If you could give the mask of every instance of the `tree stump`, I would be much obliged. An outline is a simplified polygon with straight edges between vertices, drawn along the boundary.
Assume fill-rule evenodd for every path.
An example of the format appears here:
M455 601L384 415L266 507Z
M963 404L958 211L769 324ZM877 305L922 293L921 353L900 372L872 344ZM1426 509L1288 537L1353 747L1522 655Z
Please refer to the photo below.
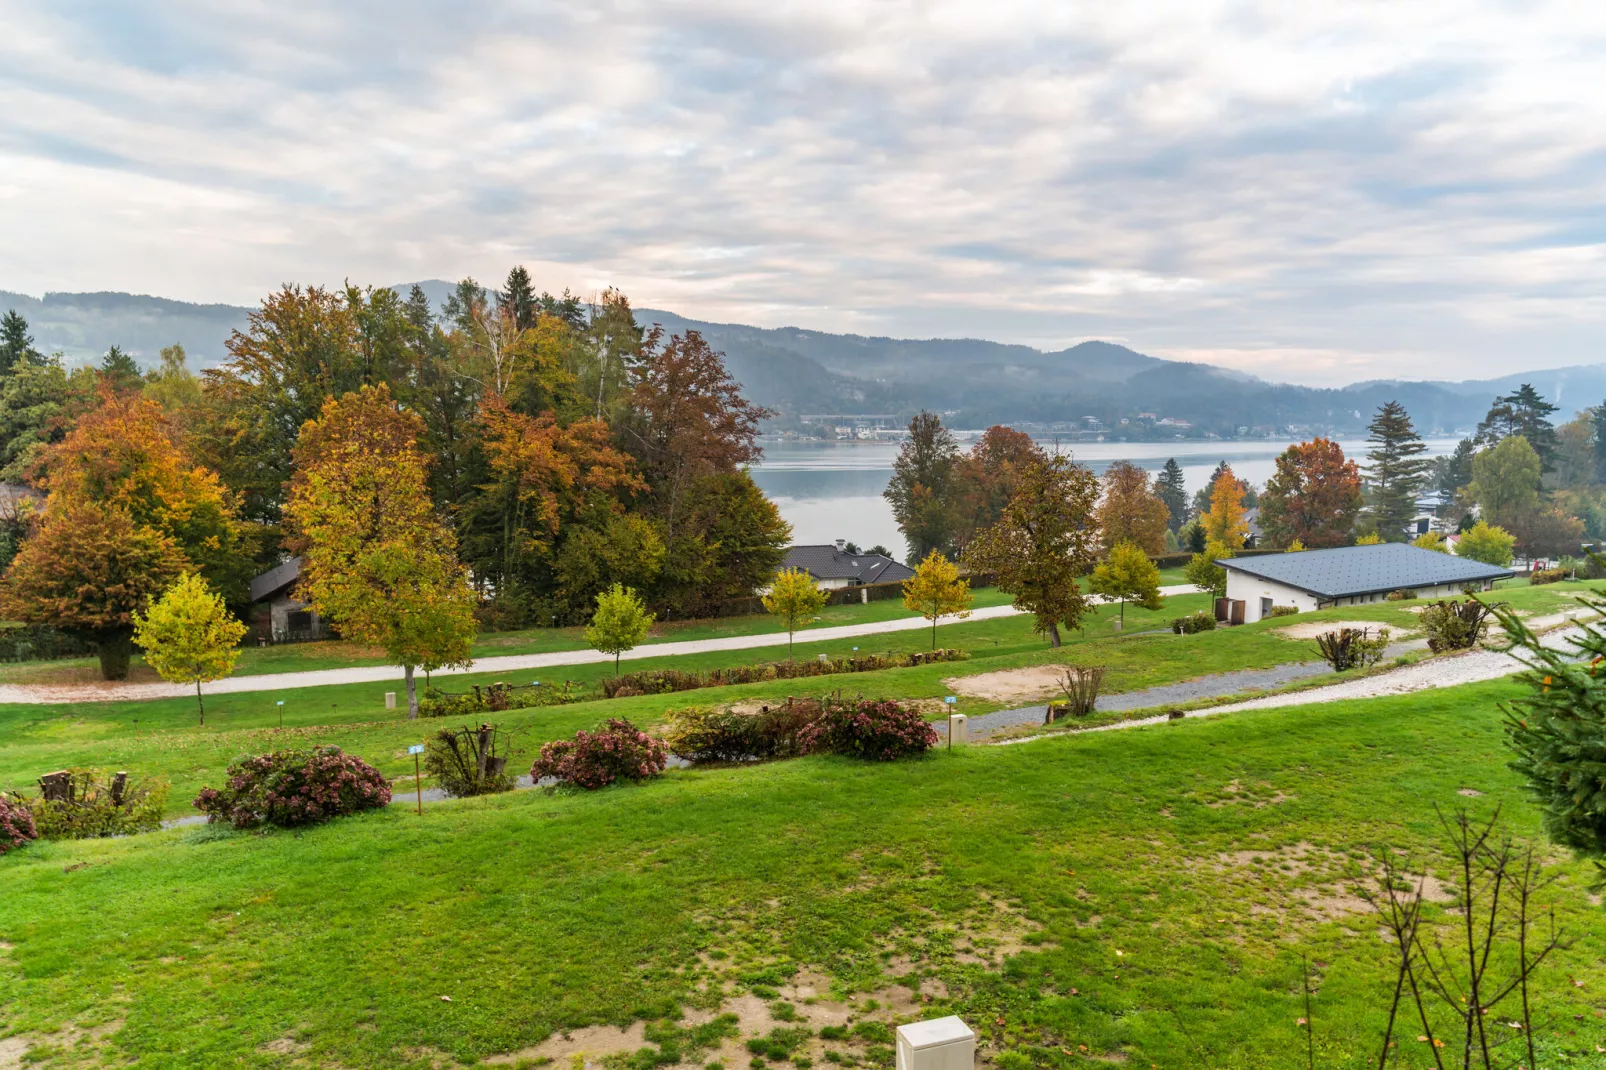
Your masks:
M479 728L476 740L477 764L478 777L482 783L486 778L488 767L491 758L492 742L494 729L492 725L482 723Z
M73 802L74 789L71 774L64 770L47 774L39 778L38 782L43 800L47 802Z
M121 807L124 802L128 777L128 772L119 770L114 776L110 789L110 797L114 807Z

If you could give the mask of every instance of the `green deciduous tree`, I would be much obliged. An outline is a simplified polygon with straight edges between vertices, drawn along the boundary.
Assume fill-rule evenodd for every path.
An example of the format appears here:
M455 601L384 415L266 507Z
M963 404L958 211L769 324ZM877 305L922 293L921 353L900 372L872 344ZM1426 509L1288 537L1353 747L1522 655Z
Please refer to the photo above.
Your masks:
M1461 534L1456 546L1456 555L1464 558L1500 567L1509 566L1512 562L1515 537L1504 529L1480 519L1472 528Z
M787 569L777 574L769 590L761 598L764 608L780 621L788 634L788 659L792 657L794 635L799 628L813 620L815 615L825 604L826 596L807 572L799 569Z
M905 537L910 561L922 560L934 549L952 554L961 517L956 481L959 452L953 437L935 413L922 411L912 419L894 466L893 476L884 494Z
M424 460L415 446L423 425L416 415L398 410L383 384L326 401L318 418L302 428L295 450L296 475L284 513L296 531L291 546L303 554L303 593L321 615L337 623L346 638L381 646L405 671L410 719L418 715L415 669L468 664L476 625L473 613L475 598L456 556L454 535L437 517L427 491Z
M1111 549L1107 559L1096 567L1090 581L1090 589L1101 596L1119 600L1121 616L1123 623L1125 601L1134 601L1147 609L1156 610L1163 606L1164 600L1159 591L1160 579L1159 570L1141 547L1130 541L1116 543Z
M1398 402L1390 401L1380 406L1368 428L1369 464L1365 470L1370 494L1371 513L1377 531L1385 542L1404 542L1407 538L1406 528L1416 515L1416 499L1425 483L1430 461L1420 456L1427 448L1415 431L1408 413Z
M611 587L597 594L595 599L596 609L584 633L587 642L594 650L615 655L616 677L619 673L620 655L640 644L647 636L654 619L634 590L615 582Z
M999 589L1013 595L1015 607L1034 613L1036 628L1055 647L1061 646L1060 626L1076 628L1090 606L1076 580L1092 571L1097 561L1098 531L1095 514L1099 490L1098 480L1087 468L1055 455L1028 467L1022 475L1017 491L997 523L980 533L967 549L963 561L972 571L992 573Z
M1184 574L1189 583L1212 593L1215 598L1226 597L1227 573L1224 568L1215 564L1216 560L1228 559L1235 555L1232 550L1218 541L1210 540L1204 551L1194 554L1184 569Z
M248 628L229 613L223 599L199 575L185 572L142 614L135 614L133 640L143 651L144 659L166 682L195 684L200 725L205 725L201 684L225 678L232 671L240 652L238 645Z
M902 588L905 608L920 614L932 623L931 648L935 650L937 621L943 616L956 615L962 618L968 616L972 598L968 580L960 578L958 568L938 551L932 550L916 568L915 575L904 581Z
M1500 440L1498 444L1475 455L1472 462L1473 478L1466 488L1466 495L1478 504L1482 517L1492 523L1512 529L1538 506L1542 465L1540 457L1523 436L1511 435Z

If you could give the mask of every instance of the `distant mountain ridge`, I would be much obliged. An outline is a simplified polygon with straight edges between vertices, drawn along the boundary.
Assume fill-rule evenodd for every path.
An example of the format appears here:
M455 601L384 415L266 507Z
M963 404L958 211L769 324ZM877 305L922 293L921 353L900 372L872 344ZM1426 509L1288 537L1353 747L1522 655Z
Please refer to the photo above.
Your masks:
M668 334L695 328L725 355L731 372L752 399L781 413L784 424L806 414L906 414L922 407L943 411L954 426L980 427L993 423L1088 427L1090 417L1109 433L1121 435L1122 418L1156 433L1142 413L1172 420L1159 434L1277 433L1289 428L1350 434L1363 429L1376 407L1389 399L1403 403L1423 431L1467 429L1483 417L1492 398L1528 381L1566 412L1606 401L1606 364L1540 370L1475 381L1371 380L1339 388L1316 388L1270 382L1238 371L1153 357L1114 343L1091 340L1056 352L977 339L903 339L698 321L664 310L642 308L635 313L642 324L660 323ZM226 360L225 342L233 330L245 329L251 308L221 304L199 304L125 293L50 293L40 298L0 291L0 310L14 308L28 320L38 347L91 363L116 343L147 367L155 364L161 347L180 342L197 368ZM418 284L438 309L454 287L452 283L431 279Z

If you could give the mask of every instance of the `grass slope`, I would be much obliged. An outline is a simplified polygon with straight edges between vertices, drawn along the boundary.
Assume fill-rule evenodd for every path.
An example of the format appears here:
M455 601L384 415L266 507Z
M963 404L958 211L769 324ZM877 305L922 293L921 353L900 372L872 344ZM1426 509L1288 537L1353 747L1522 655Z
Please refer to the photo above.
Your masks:
M921 1014L961 1013L992 1048L1026 1049L1040 1066L1084 1065L1081 1050L1147 1067L1303 1067L1299 953L1315 963L1318 1066L1367 1066L1387 998L1386 955L1371 918L1324 908L1369 846L1432 857L1436 807L1504 808L1513 831L1532 837L1536 823L1505 765L1494 702L1516 687L1504 682L1366 703L1336 704L956 753L882 767L829 758L671 774L656 783L573 797L529 793L429 807L422 819L400 807L299 833L237 834L197 828L122 840L35 845L0 860L0 1005L4 1029L30 1037L42 1066L78 1059L145 1067L280 1066L274 1045L293 1041L313 1066L424 1068L516 1050L559 1029L661 1016L766 986L794 967L824 972L865 1017L879 1016L863 998L895 981L944 986ZM1547 1066L1592 1066L1606 1035L1606 945L1583 887L1586 867L1566 862L1556 894L1560 922L1579 939L1539 983ZM953 927L1003 912L1030 930L1023 951L1001 964L977 961ZM53 1054L44 1031L69 1025L103 1038L73 1049L68 1031ZM1425 1065L1426 1055L1407 1046L1401 1065Z

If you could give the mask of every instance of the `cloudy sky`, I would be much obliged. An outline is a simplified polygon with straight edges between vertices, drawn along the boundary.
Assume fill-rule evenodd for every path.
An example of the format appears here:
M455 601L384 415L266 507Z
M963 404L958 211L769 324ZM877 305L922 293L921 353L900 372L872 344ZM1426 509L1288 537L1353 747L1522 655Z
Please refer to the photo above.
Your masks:
M707 319L905 336L976 336L1056 348L1091 337L1117 340L1156 355L1207 360L1278 379L1319 384L1382 376L1466 378L1606 359L1606 4L1525 2L989 3L688 2L543 4L263 0L0 0L0 290L120 290L248 305L282 281L391 283L429 277L497 279L519 261L548 289L622 287L637 304Z

